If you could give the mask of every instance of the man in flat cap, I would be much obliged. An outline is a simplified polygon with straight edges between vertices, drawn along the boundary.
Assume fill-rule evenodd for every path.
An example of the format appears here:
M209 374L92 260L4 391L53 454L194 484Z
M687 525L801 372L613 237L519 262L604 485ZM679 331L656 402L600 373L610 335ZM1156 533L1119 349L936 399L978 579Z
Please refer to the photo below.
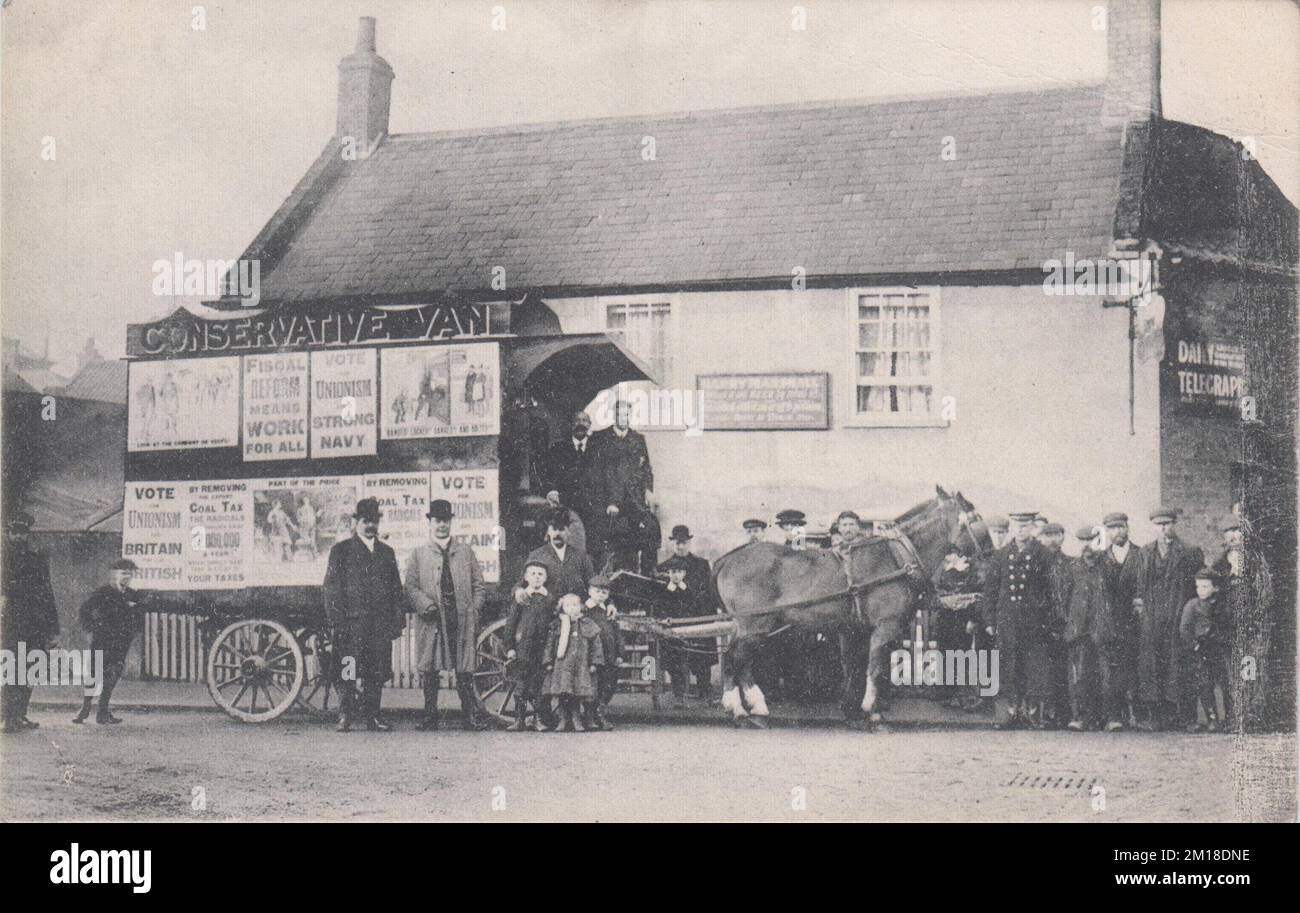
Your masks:
M1240 516L1229 513L1219 524L1224 540L1224 549L1212 566L1220 580L1220 596L1232 625L1231 673L1229 680L1236 719L1225 720L1225 725L1235 725L1246 731L1265 729L1271 724L1268 702L1274 602L1273 586L1269 564L1254 538L1248 540Z
M1003 547L1007 542L1010 526L1008 519L1006 517L998 516L989 520L986 525L995 550Z
M1112 732L1123 730L1134 718L1132 705L1137 689L1137 658L1140 636L1138 621L1141 597L1142 561L1139 551L1130 541L1127 514L1112 511L1103 518L1107 546L1102 563L1106 581L1110 620L1099 648L1099 665L1101 676L1103 711L1106 718L1105 731Z
M746 538L746 544L750 544L765 541L766 530L768 525L764 520L752 518L744 521L742 525Z
M1001 729L1025 728L1032 723L1028 705L1031 695L1046 693L1050 684L1049 663L1050 625L1054 610L1049 564L1042 545L1034 538L1036 511L1020 511L1010 515L1014 525L1013 540L995 553L990 576L986 584L984 605L986 633L996 638L1001 672L997 727Z
M130 646L141 625L141 618L145 610L141 594L130 587L137 567L132 561L124 558L116 561L111 565L109 582L95 590L79 609L79 618L82 628L90 634L90 651L102 651L101 681L96 718L97 724L116 724L122 722L108 710L112 693L123 672ZM82 724L89 716L95 698L86 693L81 709L72 722Z
M691 591L689 601L695 614L703 615L718 612L721 604L714 590L711 566L707 559L693 553L692 544L693 536L688 526L681 524L672 527L670 539L673 556L656 567L656 575L668 576L670 561L679 561L685 571L684 585ZM710 697L712 668L717 662L717 639L687 640L686 665L695 678L694 696L703 699Z
M53 645L60 629L50 578L48 558L30 547L30 531L35 521L29 513L18 512L6 522L3 555L3 599L0 603L0 646L16 655L22 644L29 651L48 649ZM36 728L40 725L27 718L32 689L30 685L6 684L0 681L0 703L5 734Z
M1098 665L1098 648L1104 641L1104 630L1110 623L1107 590L1100 539L1094 527L1081 527L1075 533L1083 553L1069 564L1069 582L1065 588L1066 608L1066 624L1064 640L1067 645L1069 662L1069 696L1071 712L1067 728L1077 732L1103 725L1100 703L1100 673Z
M465 729L477 730L488 729L487 715L481 706L472 685L477 662L476 641L479 631L479 619L486 593L482 571L471 545L452 537L453 510L449 501L438 499L431 502L426 514L429 524L429 541L412 551L406 562L404 587L409 604L416 615L414 627L417 660L424 696L423 716L417 728L428 731L439 727L438 704L441 671L454 673Z
M548 570L547 589L556 600L567 594L572 593L584 598L591 578L595 573L592 560L588 554L569 541L568 535L571 519L570 511L564 507L558 507L547 513L546 543L531 551L527 557L527 561L538 561L544 564ZM521 580L516 586L517 590L526 586Z
M363 722L370 731L388 731L391 727L379 719L383 685L392 676L391 645L405 627L406 603L394 550L377 537L382 513L375 497L359 500L354 513L354 534L331 547L323 588L326 617L332 629L335 654L342 677L340 684L341 712L337 728L341 732L349 731L355 722Z
M805 549L804 536L806 525L806 516L804 512L792 509L787 509L779 512L776 516L776 523L783 533L785 546L795 550L801 550Z
M1141 549L1141 567L1138 666L1139 728L1148 731L1162 730L1178 724L1180 715L1185 715L1188 698L1194 694L1194 683L1185 680L1180 671L1188 664L1183 660L1178 628L1182 608L1195 594L1195 574L1205 563L1203 551L1180 540L1176 530L1178 510L1162 506L1149 514L1158 531L1157 539Z

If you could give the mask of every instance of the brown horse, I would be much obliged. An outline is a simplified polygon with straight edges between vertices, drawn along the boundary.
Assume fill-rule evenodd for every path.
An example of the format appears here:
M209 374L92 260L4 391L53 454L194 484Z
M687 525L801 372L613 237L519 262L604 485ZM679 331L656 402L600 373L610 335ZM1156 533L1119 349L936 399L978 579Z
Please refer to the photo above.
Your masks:
M891 646L904 638L919 595L929 589L928 570L936 564L950 543L973 555L992 547L981 519L960 493L952 497L937 487L938 497L907 512L896 521L902 536L863 537L841 551L800 551L772 543L755 543L740 547L718 559L714 568L715 587L730 616L726 623L735 633L728 652L722 705L738 720L763 729L768 711L765 699L753 676L754 658L766 637L788 630L837 634L840 638L843 676L842 708L850 722L865 716L878 721L877 701ZM715 633L716 624L673 628L676 636Z

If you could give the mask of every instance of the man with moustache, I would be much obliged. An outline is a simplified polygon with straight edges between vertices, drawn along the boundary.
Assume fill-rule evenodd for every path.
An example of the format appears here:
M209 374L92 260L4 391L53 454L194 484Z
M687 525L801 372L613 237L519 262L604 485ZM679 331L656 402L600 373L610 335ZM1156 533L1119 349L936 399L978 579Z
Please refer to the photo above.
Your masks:
M473 687L473 677L477 664L477 639L479 632L479 620L486 594L482 571L471 546L452 538L453 506L446 500L438 499L431 502L426 515L429 522L430 542L413 550L406 562L404 591L416 616L414 631L417 655L417 669L420 673L424 699L423 716L417 728L425 732L439 728L438 704L441 671L454 672L464 728L476 731L487 729L489 725Z
M1137 655L1140 636L1138 622L1141 605L1142 560L1139 551L1129 540L1128 517L1122 512L1111 512L1102 519L1109 545L1103 555L1102 564L1107 590L1107 600L1110 617L1105 643L1099 645L1098 658L1101 680L1103 712L1106 718L1105 731L1114 732L1124 729L1133 719L1132 701L1137 690Z
M585 598L590 580L595 574L592 561L588 554L568 541L568 531L570 524L570 511L564 507L556 507L547 516L547 543L528 553L527 562L539 561L548 569L547 590L557 599L568 593L574 593ZM520 580L515 589L525 587L524 583Z
M653 561L659 545L659 526L652 509L654 478L646 440L642 434L630 428L631 403L619 400L615 405L613 425L592 435L594 492L592 505L601 529L598 533L589 526L587 531L592 540L598 563L603 567L612 564L613 568L639 571Z
M356 505L354 534L331 547L323 588L326 617L333 633L334 652L346 674L348 659L353 673L340 681L341 711L336 731L349 732L356 721L363 721L369 731L388 731L392 728L379 718L383 685L392 675L391 645L405 627L405 599L394 550L377 537L382 512L376 498L361 499Z
M594 450L590 436L591 418L585 411L578 411L572 417L570 433L568 437L555 443L547 450L543 462L543 487L553 505L563 505L574 511L581 520L585 529L591 528L594 520L592 498L596 488L594 472Z

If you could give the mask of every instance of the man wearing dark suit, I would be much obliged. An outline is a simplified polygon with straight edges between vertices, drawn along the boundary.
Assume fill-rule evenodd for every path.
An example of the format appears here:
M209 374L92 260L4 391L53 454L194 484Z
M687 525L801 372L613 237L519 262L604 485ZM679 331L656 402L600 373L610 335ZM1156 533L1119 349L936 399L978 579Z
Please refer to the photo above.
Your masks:
M587 413L579 411L573 416L570 436L550 446L543 461L543 487L549 499L576 512L586 528L591 528L594 523L592 498L596 489L594 472L594 449L590 434L591 420Z
M20 643L32 651L50 648L60 629L51 585L48 558L30 548L30 530L35 520L28 513L18 513L7 522L3 559L3 601L0 605L0 642L4 649L17 653ZM0 682L0 705L3 711L3 732L9 733L38 728L39 724L26 718L32 689L29 685L7 685Z
M1159 538L1141 549L1141 564L1138 672L1142 714L1137 727L1152 732L1180 723L1180 710L1185 711L1195 685L1180 674L1184 664L1179 629L1182 607L1196 595L1195 574L1205 563L1202 549L1183 542L1174 531L1178 513L1175 509L1162 507L1151 513L1150 518L1160 530Z
M130 646L139 628L143 611L141 594L130 587L137 566L129 559L120 559L112 565L109 583L96 589L80 608L79 617L82 628L91 634L90 649L93 655L102 650L101 680L96 722L100 724L116 724L122 721L109 712L109 704L113 690L123 671ZM84 695L82 708L72 722L80 725L88 718L93 702L93 696Z
M689 602L697 615L709 614L718 610L718 602L714 588L710 563L705 559L693 553L691 549L692 534L686 525L673 526L670 538L673 552L672 556L656 568L657 573L666 577L673 559L677 559L685 571L685 587L690 596ZM717 662L717 641L711 638L687 641L686 665L695 678L695 697L706 698L710 696L712 666Z
M1132 701L1137 690L1137 660L1139 640L1138 611L1141 598L1142 562L1140 551L1129 541L1128 516L1121 512L1114 512L1104 516L1103 523L1109 544L1102 558L1103 573L1106 583L1110 617L1108 642L1099 646L1099 664L1106 732L1121 731L1133 717Z
M383 684L392 676L391 643L405 628L405 599L394 550L377 538L381 513L375 497L359 500L354 514L356 524L353 536L331 547L324 584L325 613L334 635L334 651L345 676L340 684L341 712L337 730L345 733L359 717L370 731L388 731L391 727L379 720Z
M658 547L657 534L658 524L649 504L653 489L653 474L645 437L629 427L631 404L620 400L615 407L615 420L612 426L592 435L595 520L601 528L595 532L587 530L591 541L600 545L594 548L598 563L605 566L612 554L614 567L641 571L642 552L650 551L646 564L653 560Z

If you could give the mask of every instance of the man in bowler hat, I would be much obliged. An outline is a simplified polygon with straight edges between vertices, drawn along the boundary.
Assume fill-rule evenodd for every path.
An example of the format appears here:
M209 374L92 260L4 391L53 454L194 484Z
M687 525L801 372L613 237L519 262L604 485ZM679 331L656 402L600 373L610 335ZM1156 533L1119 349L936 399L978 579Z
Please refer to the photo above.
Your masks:
M341 732L349 731L355 722L363 722L370 731L388 731L391 727L379 719L383 684L392 676L391 643L405 628L405 600L394 550L377 537L382 514L376 498L364 498L356 504L354 534L331 548L323 587L326 617L333 633L334 652L340 667L341 713L337 728Z

